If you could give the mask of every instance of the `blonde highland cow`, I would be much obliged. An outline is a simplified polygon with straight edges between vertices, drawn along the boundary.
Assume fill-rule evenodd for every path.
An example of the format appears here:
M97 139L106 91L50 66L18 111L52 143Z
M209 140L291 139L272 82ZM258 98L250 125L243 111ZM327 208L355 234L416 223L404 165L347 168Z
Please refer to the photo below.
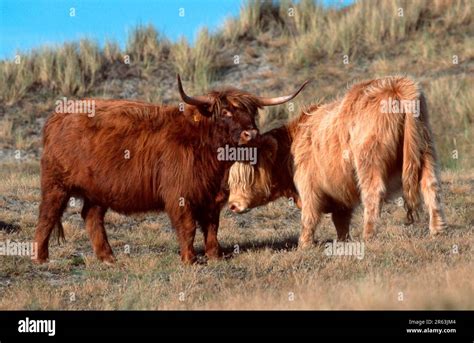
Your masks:
M339 240L348 239L350 222L354 208L362 203L364 210L363 238L368 240L375 232L375 225L380 213L383 200L402 188L409 221L413 223L413 214L419 209L421 196L429 213L431 234L435 235L447 228L440 199L440 182L437 173L437 162L425 98L416 82L400 75L361 82L353 85L343 98L324 105L312 105L297 118L288 124L262 135L257 164L235 163L230 170L228 183L230 189L229 206L232 211L239 212L262 205L282 196L293 197L302 211L302 230L299 241L300 248L312 245L314 233L324 213L331 213Z

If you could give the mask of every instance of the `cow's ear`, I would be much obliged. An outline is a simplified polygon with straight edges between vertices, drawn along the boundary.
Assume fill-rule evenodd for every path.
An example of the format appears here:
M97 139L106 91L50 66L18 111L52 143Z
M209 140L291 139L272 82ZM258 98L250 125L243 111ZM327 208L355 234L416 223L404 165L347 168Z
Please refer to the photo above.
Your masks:
M213 111L212 106L204 105L200 106L198 106L196 107L198 112L203 116L208 118L212 116Z

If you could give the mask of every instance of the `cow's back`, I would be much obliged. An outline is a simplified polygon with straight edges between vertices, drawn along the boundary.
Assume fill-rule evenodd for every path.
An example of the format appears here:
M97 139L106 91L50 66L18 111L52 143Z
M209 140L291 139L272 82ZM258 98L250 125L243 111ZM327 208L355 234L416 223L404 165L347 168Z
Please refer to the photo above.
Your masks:
M392 191L398 188L402 164L404 113L381 113L381 102L387 100L391 97L395 99L401 95L397 93L399 85L403 85L403 90L411 92L415 98L419 96L408 87L416 87L410 79L399 77L389 77L382 79L362 82L353 86L344 97L329 104L319 107L312 115L307 125L300 130L294 145L295 165L305 172L309 170L314 174L312 178L315 189L319 190L321 196L326 196L328 200L340 205L351 207L359 202L358 169L365 168L366 164L386 172L388 190ZM379 165L370 156L374 156L374 150L379 159Z

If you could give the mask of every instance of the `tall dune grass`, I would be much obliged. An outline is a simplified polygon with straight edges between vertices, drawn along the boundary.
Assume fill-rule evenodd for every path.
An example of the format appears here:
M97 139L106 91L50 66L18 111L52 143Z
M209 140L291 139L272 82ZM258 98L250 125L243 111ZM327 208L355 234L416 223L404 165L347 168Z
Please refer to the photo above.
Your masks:
M456 0L450 1L436 0L432 1L420 0L405 0L383 1L369 0L359 1L344 11L336 11L326 10L313 4L311 0L306 0L293 5L295 9L293 37L289 51L289 65L296 68L309 63L313 63L322 57L331 57L337 53L352 56L369 54L406 39L412 33L418 30L433 31L443 31L464 26L473 29L472 12L472 3L468 0Z
M428 100L431 117L430 120L437 138L437 145L442 165L452 169L462 169L472 167L472 153L474 149L473 141L472 118L474 111L474 91L472 87L474 83L474 77L470 76L464 76L460 78L444 77L434 81L426 88L426 95Z
M15 104L25 96L28 91L33 91L38 86L44 87L62 95L85 95L101 78L101 71L104 67L105 59L97 44L90 40L84 39L77 43L66 43L56 48L46 47L34 50L26 54L18 53L19 63L12 61L2 61L0 65L0 99L8 106Z
M129 34L125 51L131 58L131 63L142 63L145 65L152 63L156 64L166 59L169 53L170 47L170 43L168 39L159 34L159 32L151 25L138 25L137 27L133 28Z
M171 61L177 72L178 72L187 79L191 80L194 87L194 91L201 92L207 90L215 75L216 69L216 65L217 49L218 49L216 37L212 36L207 29L202 29L198 35L194 47L191 46L185 38L181 38L173 47L171 54Z
M21 63L17 64L12 61L2 61L0 64L0 101L9 106L14 104L25 95L30 88L34 81L34 77L31 70L26 63Z

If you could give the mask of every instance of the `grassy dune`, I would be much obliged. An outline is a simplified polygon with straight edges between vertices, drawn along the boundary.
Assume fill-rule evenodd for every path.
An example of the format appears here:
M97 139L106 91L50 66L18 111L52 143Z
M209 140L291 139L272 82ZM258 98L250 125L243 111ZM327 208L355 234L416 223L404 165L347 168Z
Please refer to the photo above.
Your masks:
M472 116L474 105L474 24L471 1L465 0L363 1L341 10L323 8L308 0L294 4L290 1L245 3L238 18L229 18L218 32L201 31L194 45L183 39L173 43L147 24L131 31L125 49L110 41L101 47L90 39L18 54L18 60L0 62L0 240L31 241L34 232L40 196L39 163L42 127L56 100L64 97L131 98L154 102L178 102L175 73L183 74L186 89L196 92L228 84L262 95L273 95L291 91L307 77L314 80L296 100L294 111L287 105L262 110L258 121L263 131L280 124L297 114L305 105L342 95L348 85L358 80L393 74L409 74L419 81L427 97L433 129L442 167L443 197L450 229L445 236L429 238L426 212L413 226L404 227L405 212L394 203L385 204L376 239L365 245L364 259L325 256L325 243L335 238L335 230L327 217L316 233L317 246L307 251L297 251L296 245L299 229L299 211L283 200L238 216L222 212L219 239L229 255L225 260L187 267L180 263L177 240L165 215L149 214L130 218L110 211L105 218L109 239L119 261L116 267L106 267L96 261L80 217L80 202L71 203L63 218L67 243L60 246L51 243L51 263L39 267L22 257L0 257L0 309L255 309L266 308L289 309L474 309L473 255L474 199L473 129ZM354 240L361 240L362 214L360 208L354 217L351 229ZM196 245L202 254L202 237L198 233Z

